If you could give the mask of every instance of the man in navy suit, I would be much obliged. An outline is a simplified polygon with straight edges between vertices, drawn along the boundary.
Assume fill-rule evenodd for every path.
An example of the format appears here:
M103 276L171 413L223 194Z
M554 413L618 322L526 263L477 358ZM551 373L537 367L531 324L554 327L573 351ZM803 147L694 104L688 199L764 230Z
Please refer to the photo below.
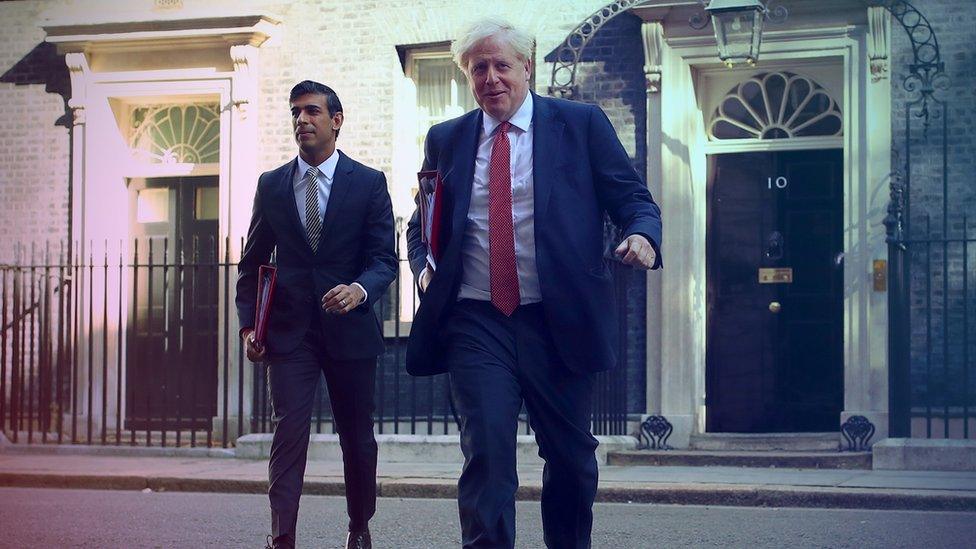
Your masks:
M413 323L407 353L407 370L416 376L448 372L461 427L461 445L465 460L457 490L464 547L513 547L515 538L516 448L517 416L524 400L544 461L542 513L546 545L555 549L589 547L598 471L595 453L597 442L590 432L592 374L614 366L617 337L614 294L603 242L605 212L626 236L614 251L623 263L646 269L660 267L661 222L659 209L635 170L605 114L596 106L537 96L529 91L533 39L500 20L475 23L454 45L455 60L465 73L480 109L432 127L427 134L424 170L438 170L444 186L443 216L439 221L443 245L436 267L428 264L415 213L408 231L411 267L424 294Z
M374 389L376 358L384 349L381 324L372 306L394 280L397 266L392 208L384 174L352 160L334 147L343 119L342 106L334 90L317 82L303 81L291 89L290 100L293 129L299 152L298 157L278 168L260 175L248 237L239 268L236 303L247 354L252 361L265 361L275 423L269 468L269 496L272 513L272 547L294 547L297 515L304 475L314 398L320 377L324 372L342 452L349 526L347 548L370 548L368 522L375 512L377 448L373 432ZM253 339L258 268L276 251L277 278L265 347Z

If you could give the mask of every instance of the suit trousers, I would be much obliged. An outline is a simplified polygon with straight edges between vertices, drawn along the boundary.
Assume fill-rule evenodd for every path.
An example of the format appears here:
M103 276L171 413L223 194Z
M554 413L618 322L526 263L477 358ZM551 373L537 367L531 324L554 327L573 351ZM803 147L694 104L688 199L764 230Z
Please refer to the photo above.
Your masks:
M289 353L268 357L267 377L275 426L269 465L269 496L272 515L272 536L287 545L294 545L298 510L306 465L312 413L320 375L324 373L342 453L349 530L364 530L375 511L377 447L373 430L374 394L376 359L356 360L337 360L330 358L323 344L319 322L315 319L298 348Z
M453 397L461 425L461 446L465 461L458 485L458 503L464 548L512 548L515 544L515 496L518 485L516 466L516 442L519 412L524 401L544 465L541 501L544 537L547 548L590 548L593 503L597 490L598 470L595 452L598 443L590 432L592 374L571 372L559 358L544 319L542 304L522 305L508 318L486 301L461 300L452 307L443 335Z

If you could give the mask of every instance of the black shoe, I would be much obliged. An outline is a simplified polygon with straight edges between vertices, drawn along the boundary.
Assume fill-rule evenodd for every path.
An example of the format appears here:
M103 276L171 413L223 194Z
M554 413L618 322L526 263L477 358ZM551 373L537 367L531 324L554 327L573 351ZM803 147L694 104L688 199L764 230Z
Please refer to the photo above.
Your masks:
M270 535L268 535L266 541L266 545L265 549L294 549L294 544L288 542L290 541L287 536L282 536L278 538L274 538Z
M354 532L350 531L347 536L346 545L345 544L346 549L372 549L371 538L370 534L368 530Z

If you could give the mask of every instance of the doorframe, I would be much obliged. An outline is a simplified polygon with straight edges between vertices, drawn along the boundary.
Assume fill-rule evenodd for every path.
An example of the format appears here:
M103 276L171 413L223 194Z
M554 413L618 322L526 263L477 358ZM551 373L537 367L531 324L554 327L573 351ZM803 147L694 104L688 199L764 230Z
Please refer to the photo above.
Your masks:
M705 433L706 270L705 266L706 200L706 154L714 152L743 152L787 146L763 143L709 144L706 137L701 85L703 72L717 69L714 40L706 36L666 38L661 46L660 125L648 123L650 144L660 143L660 156L648 155L657 165L649 161L648 179L661 181L661 201L667 220L662 252L669 262L660 279L660 316L647 324L659 327L660 335L647 340L660 342L660 370L650 366L648 376L659 375L660 403L649 404L649 412L663 414L675 427L670 441L677 447L688 447L692 435ZM833 90L843 114L844 204L845 297L844 302L844 408L837 427L847 415L864 414L878 427L877 439L886 437L887 411L887 309L885 293L872 293L872 259L887 259L882 221L887 200L887 178L890 172L890 80L873 80L867 57L867 27L858 24L839 27L780 31L764 34L763 55L759 69L796 67L835 59L843 77L842 91ZM820 148L836 147L836 137L818 142ZM811 141L797 148L814 148Z
M171 177L213 175L218 177L219 209L218 233L220 257L238 257L250 218L251 204L258 181L258 134L256 100L238 91L257 78L257 72L247 72L247 63L231 63L231 71L203 71L196 69L130 72L92 72L84 62L83 77L78 77L80 96L84 98L83 130L75 133L76 161L80 163L72 189L75 195L72 235L78 242L79 257L98 256L105 245L111 258L119 257L119 243L130 239L127 215L105 215L105 211L127 211L127 182L133 177ZM120 103L196 102L202 99L216 102L220 115L219 161L206 165L174 164L157 166L130 162L125 135L119 128L120 119L115 107ZM218 387L244 385L244 401L238 404L236 391L228 391L226 404L223 391L218 391L218 409L242 410L245 418L251 417L253 376L234 368L218 368ZM231 307L233 279L226 285L222 275L219 280L218 340L236 342L239 329L237 316ZM109 364L119 360L124 364L128 355L125 320L121 326L113 320L105 328L110 333L107 357ZM123 367L121 379L109 378L108 388L113 393L117 382L120 386L122 410L126 409L128 368ZM235 361L233 346L226 353L222 343L218 348L218 365ZM256 48L244 46L252 66L256 65ZM104 419L110 427L126 419L113 415ZM119 306L127 310L130 297L123 292ZM214 421L213 429L217 438L223 422ZM93 350L95 360L101 360L101 351L97 345ZM237 425L236 416L228 418L228 427ZM121 351L117 357L117 338L121 338ZM92 295L94 304L101 299L100 295ZM250 422L242 422L246 429Z

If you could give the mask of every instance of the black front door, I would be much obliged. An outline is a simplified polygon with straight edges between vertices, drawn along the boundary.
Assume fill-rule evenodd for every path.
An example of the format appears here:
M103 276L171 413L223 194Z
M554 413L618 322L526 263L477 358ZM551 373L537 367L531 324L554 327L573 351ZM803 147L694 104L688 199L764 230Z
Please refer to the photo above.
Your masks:
M708 295L706 372L707 431L715 432L819 432L837 431L843 402L843 158L840 150L717 154L709 157L707 257Z
M129 323L127 333L127 426L136 429L166 430L208 427L216 411L217 393L218 225L217 177L183 177L169 178L132 179L129 184L129 225L133 236L134 264L130 286Z

